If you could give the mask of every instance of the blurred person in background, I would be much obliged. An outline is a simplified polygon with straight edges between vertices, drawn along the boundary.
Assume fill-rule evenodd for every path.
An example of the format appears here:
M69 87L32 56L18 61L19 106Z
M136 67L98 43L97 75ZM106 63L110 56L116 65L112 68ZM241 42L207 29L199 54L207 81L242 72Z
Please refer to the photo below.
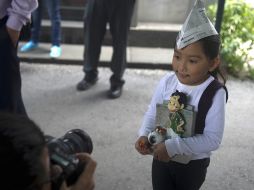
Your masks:
M113 99L121 96L124 83L123 76L126 66L126 51L128 38L128 34L131 22L131 20L135 3L135 0L88 0L86 6L84 24L84 43L85 47L84 56L84 65L83 70L85 74L84 78L77 84L77 90L82 91L88 90L92 86L97 83L98 77L98 66L102 43L106 30L106 26L109 22L110 31L112 38L113 53L112 58L110 65L110 68L113 73L110 78L110 88L108 92L108 97Z
M51 47L49 56L52 58L56 58L60 56L61 56L62 50L60 46L61 40L61 23L60 4L60 0L40 0L38 1L39 5L38 7L32 14L32 22L31 35L31 39L25 44L20 48L20 52L28 52L38 47L41 28L41 24L43 13L44 7L46 6L50 20L51 20L51 42L52 46Z
M30 21L31 13L38 6L37 0L1 0L0 3L0 111L6 111L26 115L26 111L23 102L21 92L21 78L20 71L19 60L17 56L17 48L20 32L23 25Z

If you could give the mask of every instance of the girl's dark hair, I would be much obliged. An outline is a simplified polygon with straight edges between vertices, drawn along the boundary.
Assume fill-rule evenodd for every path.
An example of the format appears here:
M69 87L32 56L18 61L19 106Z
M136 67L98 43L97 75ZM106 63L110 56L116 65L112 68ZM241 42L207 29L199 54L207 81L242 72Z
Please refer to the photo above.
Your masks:
M43 133L36 124L25 116L15 115L4 113L0 113L0 164L1 182L1 186L3 189L14 190L18 188L20 190L25 190L40 189L40 184L45 180L46 176L46 171L43 165L42 160L42 153L46 145L45 139Z
M198 41L201 42L202 47L205 55L211 60L216 58L220 53L220 49L221 43L220 36L218 35L211 35L213 36L209 36L201 39ZM222 73L222 69L220 65L219 67L214 70L214 71L210 73L212 76L219 80L224 84L226 83L226 77L224 76L225 72L223 71Z
M201 39L198 41L201 42L203 49L204 53L209 59L213 59L217 57L218 56L220 52L220 48L221 44L220 37L219 35L211 35L213 36L209 36Z

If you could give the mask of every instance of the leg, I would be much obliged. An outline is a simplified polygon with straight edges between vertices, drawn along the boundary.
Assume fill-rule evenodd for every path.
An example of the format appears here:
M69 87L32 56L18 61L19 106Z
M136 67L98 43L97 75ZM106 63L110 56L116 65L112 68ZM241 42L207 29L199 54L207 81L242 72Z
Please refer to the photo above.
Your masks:
M110 24L110 31L112 35L113 49L113 54L111 63L110 67L113 73L110 79L110 82L111 86L107 96L110 98L117 98L121 96L122 92L122 85L123 87L125 81L122 79L124 71L126 67L126 52L128 36L129 29L134 6L135 4L135 0L125 0L121 1L117 0L114 0L110 2L112 4L108 3L109 16Z
M52 26L51 30L52 46L60 46L61 38L61 23L60 6L60 1L58 0L46 0L46 5L50 20L51 20L51 26Z
M17 51L16 47L14 47L8 34L5 26L6 18L3 22L3 18L0 22L0 111L6 111L8 112L20 114L27 115L26 112L23 102L21 94L21 80L19 64L19 60L17 56Z
M33 43L37 43L39 42L39 38L41 27L42 14L43 8L44 4L43 6L43 1L40 0L39 3L39 4L38 8L34 11L33 10L32 16L32 20L31 37L31 41L35 42Z
M51 27L52 25L51 32L51 37L52 45L50 53L50 57L55 58L59 57L60 56L62 51L60 46L61 38L61 24L60 5L60 1L58 0L46 0L46 3L45 1L47 8L49 17L51 21Z
M192 161L186 165L181 164L177 164L176 167L175 172L176 170L176 183L177 189L186 190L199 190L205 180L206 175L207 171L207 167L209 166L210 160L209 158L205 158L207 159L196 160ZM183 182L184 180L184 184Z
M97 70L100 55L102 42L106 31L107 16L105 11L104 0L88 0L85 11L84 22L84 43L85 47L84 54L84 65L83 70L85 74L85 75L84 79L80 82L78 83L77 88L79 90L86 90L91 86L96 83L98 74L98 68Z
M39 4L38 8L34 11L32 13L32 21L31 36L30 41L23 45L20 49L21 52L27 52L34 49L38 47L39 38L40 34L41 26L42 13L44 4L43 5L43 1L39 0L41 1L38 2Z
M113 73L113 74L110 81L112 86L116 85L120 86L123 85L124 81L122 79L123 74L126 67L126 51L128 38L128 34L130 26L133 10L135 4L135 0L124 0L122 1L116 0L112 2L114 3L113 8L109 8L114 11L110 13L110 30L112 35L113 45L113 54L111 64L110 66Z
M98 73L97 69L100 55L102 42L106 31L106 24L107 22L105 9L104 4L104 0L88 0L84 25L85 48L84 55L84 71L86 74L87 80L88 80ZM90 73L94 73L90 76Z
M175 171L171 169L169 163L166 163L153 159L152 168L152 180L153 190L176 190L173 173Z

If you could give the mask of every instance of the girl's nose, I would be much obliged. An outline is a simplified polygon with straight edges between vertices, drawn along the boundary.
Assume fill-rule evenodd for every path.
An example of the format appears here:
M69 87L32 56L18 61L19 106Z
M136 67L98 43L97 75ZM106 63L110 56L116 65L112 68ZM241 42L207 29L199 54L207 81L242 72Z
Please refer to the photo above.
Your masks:
M178 67L178 71L182 72L187 70L187 65L185 61L183 59L180 63L179 61Z

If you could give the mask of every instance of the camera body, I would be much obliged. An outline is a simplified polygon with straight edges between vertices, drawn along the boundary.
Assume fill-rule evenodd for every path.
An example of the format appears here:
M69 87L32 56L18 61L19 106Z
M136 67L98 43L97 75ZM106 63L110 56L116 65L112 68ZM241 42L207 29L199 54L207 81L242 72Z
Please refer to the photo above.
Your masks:
M84 131L80 129L73 129L68 131L65 135L59 138L55 138L51 136L47 135L45 137L47 144L49 152L50 159L51 165L57 165L61 167L62 173L55 178L52 179L52 189L57 190L59 189L63 181L66 181L67 186L74 184L84 169L86 163L80 161L75 155L76 153L83 152L91 154L93 149L93 145L91 137Z

